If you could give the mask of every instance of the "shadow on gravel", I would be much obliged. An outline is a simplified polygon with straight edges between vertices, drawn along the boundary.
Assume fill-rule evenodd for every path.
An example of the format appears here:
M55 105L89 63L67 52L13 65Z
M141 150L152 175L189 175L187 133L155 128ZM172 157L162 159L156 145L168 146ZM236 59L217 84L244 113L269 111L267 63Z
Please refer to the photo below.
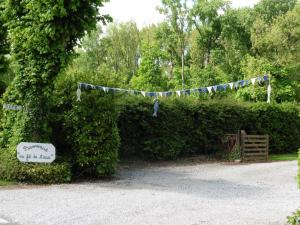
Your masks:
M89 183L96 187L104 187L113 189L132 190L149 190L165 192L173 192L182 194L193 195L200 198L219 199L228 199L247 198L259 195L268 191L268 187L261 187L237 183L222 179L203 179L195 177L191 177L190 175L183 172L176 172L163 170L159 171L135 169L137 170L130 170L124 171L118 175L118 177L114 180L106 182L101 181L93 183Z

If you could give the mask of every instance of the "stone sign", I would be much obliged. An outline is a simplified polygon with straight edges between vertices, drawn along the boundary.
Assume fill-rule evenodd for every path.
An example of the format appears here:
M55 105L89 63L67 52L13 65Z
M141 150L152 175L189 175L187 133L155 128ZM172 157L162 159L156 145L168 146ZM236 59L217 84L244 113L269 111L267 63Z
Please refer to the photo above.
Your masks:
M21 162L25 162L46 163L51 163L55 160L56 154L55 148L52 144L44 143L37 143L21 142L17 147L17 157Z

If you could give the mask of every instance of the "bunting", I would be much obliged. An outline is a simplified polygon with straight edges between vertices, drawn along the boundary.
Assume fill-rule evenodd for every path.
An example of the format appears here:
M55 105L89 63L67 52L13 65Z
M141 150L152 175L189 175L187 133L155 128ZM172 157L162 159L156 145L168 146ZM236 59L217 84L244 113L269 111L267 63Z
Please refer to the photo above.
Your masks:
M249 80L241 80L224 84L215 85L213 86L203 87L192 89L183 90L169 91L156 92L152 92L133 90L127 90L125 89L108 87L96 85L85 83L80 83L78 84L78 88L76 93L77 97L77 101L81 101L81 89L94 90L101 90L107 93L109 92L112 93L126 93L132 95L141 95L145 97L168 97L174 95L180 96L183 95L189 95L192 93L209 93L221 91L226 91L229 86L231 90L234 88L237 90L238 88L247 86L250 84L255 85L256 81L260 84L263 82L268 82L268 91L267 89L268 97L268 101L269 103L271 92L271 87L268 76L264 75L263 77L257 76L259 77L252 78Z

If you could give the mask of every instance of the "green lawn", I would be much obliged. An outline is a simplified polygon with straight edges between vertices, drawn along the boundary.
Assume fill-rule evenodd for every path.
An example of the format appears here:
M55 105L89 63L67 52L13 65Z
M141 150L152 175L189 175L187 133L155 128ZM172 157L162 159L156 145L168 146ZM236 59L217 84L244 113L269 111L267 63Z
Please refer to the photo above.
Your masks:
M7 181L0 180L0 188L2 186L6 186L15 184L15 182Z
M297 160L298 158L298 153L290 153L288 154L271 154L269 157L270 160L273 161L286 161Z

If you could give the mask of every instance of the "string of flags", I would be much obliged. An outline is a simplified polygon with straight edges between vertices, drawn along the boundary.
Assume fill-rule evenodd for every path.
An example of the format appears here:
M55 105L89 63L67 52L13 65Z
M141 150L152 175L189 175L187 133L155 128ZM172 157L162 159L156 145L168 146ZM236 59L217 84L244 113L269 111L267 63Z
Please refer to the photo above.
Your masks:
M145 97L155 97L154 106L154 111L153 116L157 118L158 107L159 109L158 101L158 97L163 97L189 95L193 93L209 93L221 91L225 91L230 88L231 90L235 89L236 90L240 88L240 87L244 87L250 85L250 84L254 85L257 83L261 84L264 82L268 82L267 95L267 102L270 103L271 99L271 84L268 76L264 75L263 77L259 76L248 80L239 80L239 81L216 85L205 87L196 88L183 90L172 91L152 92L136 90L130 90L118 88L108 87L97 85L90 84L86 83L78 83L78 88L76 93L77 97L77 101L80 101L82 92L81 89L94 90L98 90L103 91L107 93L124 93L132 95L141 95Z
M103 91L107 93L125 93L133 95L141 95L145 97L155 97L154 104L154 110L153 117L157 117L158 110L159 108L158 97L168 97L174 95L176 96L189 95L193 93L209 93L221 91L226 91L228 88L237 90L238 88L247 86L251 84L254 85L257 83L261 84L264 82L268 82L267 91L267 103L271 103L271 93L272 91L270 79L266 74L262 77L258 76L249 80L241 80L224 84L215 85L213 86L203 87L191 89L173 91L153 92L142 91L134 90L129 90L118 88L107 87L103 86L90 84L86 83L78 83L78 87L76 93L77 97L77 101L80 101L82 92L81 89L85 89L98 90ZM23 110L23 106L5 103L3 105L3 109L17 111Z
M182 90L172 91L155 92L151 92L135 90L127 90L125 89L108 87L96 85L85 83L80 83L78 84L77 95L77 101L80 101L81 93L81 89L99 90L108 93L125 93L133 95L141 95L145 97L168 97L174 95L180 96L183 95L189 95L193 93L209 93L213 92L224 91L228 89L228 88L233 89L238 89L238 88L247 86L250 84L254 85L257 81L258 83L267 82L269 79L267 75L266 75L262 77L251 78L250 80L242 80L225 84L221 84L212 86L198 88ZM268 92L269 96L271 94L271 90L270 81L269 83Z

